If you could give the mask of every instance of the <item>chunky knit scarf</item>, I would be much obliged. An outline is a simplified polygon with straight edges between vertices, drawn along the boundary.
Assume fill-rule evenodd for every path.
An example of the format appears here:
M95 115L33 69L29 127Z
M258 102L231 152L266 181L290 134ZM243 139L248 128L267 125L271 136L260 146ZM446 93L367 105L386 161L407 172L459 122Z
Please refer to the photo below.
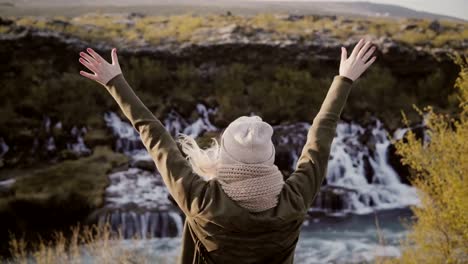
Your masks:
M225 192L231 199L235 201L241 206L253 212L260 212L275 207L278 201L278 196L282 189L284 182L283 177L277 166L273 165L253 164L220 164L217 169L217 179Z

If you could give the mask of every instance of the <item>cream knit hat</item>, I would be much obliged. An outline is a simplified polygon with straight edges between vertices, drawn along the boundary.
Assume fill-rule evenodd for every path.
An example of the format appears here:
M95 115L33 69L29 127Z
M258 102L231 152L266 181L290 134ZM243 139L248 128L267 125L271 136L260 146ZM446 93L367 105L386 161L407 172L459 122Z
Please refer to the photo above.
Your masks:
M254 164L262 164L273 165L275 156L275 149L271 138L273 134L273 129L269 124L265 122L258 116L241 116L232 122L225 130L221 138L221 148L220 155L221 163L233 164L237 163Z
M222 135L219 157L219 164L217 170L217 178L226 194L240 205L252 211L257 212L265 210L276 206L278 195L281 191L284 183L282 174L274 164L275 154L275 149L272 141L273 129L269 124L265 122L258 116L241 116L235 120L227 127Z

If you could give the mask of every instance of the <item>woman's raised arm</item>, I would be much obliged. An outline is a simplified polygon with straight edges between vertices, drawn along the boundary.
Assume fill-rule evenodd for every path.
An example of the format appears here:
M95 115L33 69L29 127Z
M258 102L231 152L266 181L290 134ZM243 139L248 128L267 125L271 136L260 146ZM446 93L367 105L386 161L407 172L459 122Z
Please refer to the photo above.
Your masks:
M291 175L286 181L287 188L303 198L304 204L306 210L312 206L312 202L319 191L323 181L326 176L329 156L332 142L335 136L337 124L351 89L353 82L376 60L375 56L368 60L374 51L375 47L370 48L372 43L368 41L364 45L364 41L362 38L357 44L349 58L347 58L346 48L342 47L342 50L339 74L334 76L332 83L318 113L314 119L312 124L308 131L306 143L298 160L295 171Z
M109 63L93 50L88 48L89 54L81 52L79 61L95 74L80 71L80 74L103 85L119 105L124 114L139 133L142 141L155 163L157 168L170 192L176 202L186 215L192 215L197 213L201 206L202 201L208 185L202 178L193 172L190 164L182 155L172 137L163 125L143 103L137 96L125 79L118 63L117 52L115 48L111 51L112 61L113 62Z

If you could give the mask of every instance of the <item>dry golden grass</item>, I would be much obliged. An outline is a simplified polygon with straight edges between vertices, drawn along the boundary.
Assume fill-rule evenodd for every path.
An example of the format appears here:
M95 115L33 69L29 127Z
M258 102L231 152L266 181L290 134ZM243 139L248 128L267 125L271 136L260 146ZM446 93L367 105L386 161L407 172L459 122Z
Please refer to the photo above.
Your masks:
M115 247L122 242L123 237L121 232L112 232L110 224L106 223L107 224L87 226L82 227L79 225L72 227L72 237L66 238L62 232L58 232L54 233L54 239L47 241L40 240L40 242L28 248L27 242L22 239L18 239L14 237L9 241L12 258L4 261L6 263L17 263L24 264L33 262L38 264L63 263L89 263L86 259L92 259L92 263L152 263L147 256L131 250L131 247ZM140 239L137 235L126 241L130 241L135 246Z
M89 41L100 40L111 42L145 40L152 44L159 44L166 41L193 42L201 41L197 33L199 29L215 31L220 28L230 25L237 25L246 32L261 30L269 33L272 39L302 38L306 39L315 37L314 32L328 32L325 34L344 40L352 36L365 35L369 34L377 37L386 36L411 45L427 45L432 47L459 46L468 36L468 30L463 22L441 21L442 30L438 33L430 28L431 19L398 19L377 17L367 18L354 18L339 16L335 18L327 16L306 16L296 20L287 20L287 13L259 13L252 16L232 15L228 16L213 14L200 15L190 12L174 15L165 15L147 16L129 21L125 16L113 15L98 12L88 13L71 19L61 16L56 16L54 21L71 22L65 27L49 22L42 17L27 16L14 18L17 25L63 32ZM414 25L413 29L403 30L404 25ZM9 29L1 29L0 32L7 32ZM202 39L207 36L203 35Z

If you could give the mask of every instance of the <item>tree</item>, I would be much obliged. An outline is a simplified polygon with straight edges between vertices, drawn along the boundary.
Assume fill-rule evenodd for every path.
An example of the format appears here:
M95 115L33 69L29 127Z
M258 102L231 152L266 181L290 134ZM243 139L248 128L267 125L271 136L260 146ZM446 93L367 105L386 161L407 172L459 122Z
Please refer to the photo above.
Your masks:
M468 172L468 72L467 57L462 58L458 55L453 58L462 68L454 86L459 89L457 95L460 101L458 117L454 118L446 114L440 114L434 113L432 107L426 106L423 111L412 105L421 115L426 115L427 134L430 139L425 142L417 138L410 129L403 138L394 142L398 154L402 156L401 162L411 168L412 174L410 181L418 189L421 205L410 207L416 218L415 223L411 226L408 235L402 242L402 257L396 261L402 263L468 263L468 184L467 180ZM403 119L408 128L408 121L402 111Z

